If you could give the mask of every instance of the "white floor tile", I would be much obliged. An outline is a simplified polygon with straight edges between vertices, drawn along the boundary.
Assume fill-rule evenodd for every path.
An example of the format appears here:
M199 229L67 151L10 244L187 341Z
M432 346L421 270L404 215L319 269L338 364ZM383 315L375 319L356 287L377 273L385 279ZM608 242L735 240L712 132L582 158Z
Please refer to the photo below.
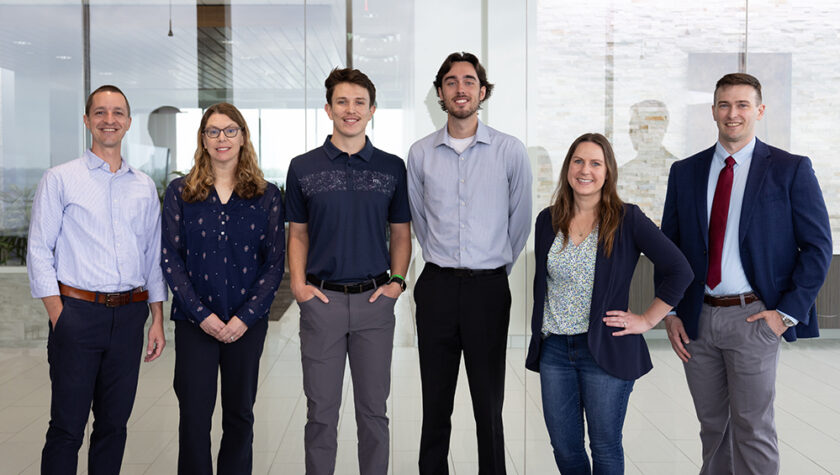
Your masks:
M127 440L123 463L134 464L152 464L163 451L167 448L169 444L177 444L177 435L175 432L157 431L133 431L129 430Z

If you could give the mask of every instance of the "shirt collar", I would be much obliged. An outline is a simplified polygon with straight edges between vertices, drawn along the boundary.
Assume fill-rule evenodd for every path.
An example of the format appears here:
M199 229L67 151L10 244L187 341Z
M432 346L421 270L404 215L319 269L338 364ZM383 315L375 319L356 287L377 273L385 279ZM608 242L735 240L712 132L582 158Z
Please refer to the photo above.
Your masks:
M328 135L323 146L327 155L330 160L334 160L341 155L346 153L335 146L331 141L332 135ZM373 152L373 147L370 140L366 135L365 140L365 145L358 153L352 155L357 156L368 162L371 160Z
M480 143L490 144L492 143L488 127L479 119L477 129L475 135L475 139L473 143L482 142ZM445 145L451 148L453 148L450 141L451 137L448 133L448 124L445 124L436 134L433 146L437 147L441 145Z
M98 156L89 149L87 149L84 155L85 161L88 168L90 170L101 168L110 173L110 165L104 160ZM134 173L134 169L127 163L125 159L121 159L121 163L120 167L115 174L119 175L130 172Z
M732 154L726 151L722 144L718 141L716 145L713 159L721 164L725 164L725 159L731 155L735 161L737 166L744 165L749 165L756 145L756 139L754 136L750 142L738 151Z

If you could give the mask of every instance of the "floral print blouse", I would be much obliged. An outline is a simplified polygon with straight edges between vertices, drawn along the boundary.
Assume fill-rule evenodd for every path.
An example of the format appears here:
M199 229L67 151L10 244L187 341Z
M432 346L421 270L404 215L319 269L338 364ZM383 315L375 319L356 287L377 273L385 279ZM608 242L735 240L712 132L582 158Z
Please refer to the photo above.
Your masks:
M598 226L578 245L570 241L563 247L564 237L562 233L558 232L549 251L547 261L547 303L544 307L544 314L542 330L543 334L572 335L586 333L589 328L591 298L593 289L598 240Z

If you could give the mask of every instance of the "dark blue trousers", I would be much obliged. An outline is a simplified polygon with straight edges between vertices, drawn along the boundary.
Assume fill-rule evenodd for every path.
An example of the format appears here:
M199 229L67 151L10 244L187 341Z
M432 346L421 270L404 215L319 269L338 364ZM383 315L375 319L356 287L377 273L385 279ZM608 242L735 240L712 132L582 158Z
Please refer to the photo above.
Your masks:
M263 318L251 325L241 338L232 343L222 343L204 332L199 326L187 321L175 321L176 359L174 381L174 389L179 401L180 412L178 474L212 475L212 461L210 436L212 415L215 407L218 377L221 371L222 426L223 432L217 462L217 475L233 474L239 475L252 473L253 409L256 398L260 359L268 327L267 318Z
M50 325L48 353L52 394L51 399L51 417L42 454L41 474L76 474L79 449L83 442L85 427L92 407L94 417L88 458L88 474L119 474L126 441L126 426L134 403L144 339L144 325L149 313L147 302L139 302L113 308L62 296L64 307L54 327Z

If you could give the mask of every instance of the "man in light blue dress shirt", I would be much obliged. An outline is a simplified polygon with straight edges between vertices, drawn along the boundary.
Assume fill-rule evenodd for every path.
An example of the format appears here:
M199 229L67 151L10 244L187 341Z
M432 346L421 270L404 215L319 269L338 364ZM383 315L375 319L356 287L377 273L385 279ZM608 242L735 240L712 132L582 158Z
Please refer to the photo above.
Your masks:
M88 416L92 407L94 419L90 442L88 473L119 473L126 440L126 426L134 402L144 338L143 329L151 308L152 318L144 361L152 361L160 355L165 344L162 320L162 304L167 294L160 267L160 204L154 183L148 176L128 165L120 156L122 139L131 124L130 109L124 94L114 86L102 86L89 96L83 120L92 137L92 146L82 157L47 170L38 187L32 209L27 260L32 297L42 299L49 317L48 355L52 393L50 419L41 464L41 474L75 474Z
M475 56L468 53L452 53L442 64L434 82L442 109L448 113L447 125L412 145L408 158L408 184L412 218L426 265L414 288L423 402L423 419L419 464L420 474L448 474L447 458L451 428L451 416L461 356L463 352L476 422L480 474L505 474L505 455L502 419L506 350L511 300L507 277L530 232L532 176L526 150L521 141L484 125L478 118L479 105L489 97L494 86L487 81L486 72Z
M716 84L712 112L719 131L717 144L671 166L661 230L680 248L690 263L696 279L675 309L677 313L666 317L666 328L673 348L682 361L700 425L703 463L700 474L777 474L781 470L774 416L775 383L782 336L788 341L820 335L814 301L825 279L833 252L829 220L823 196L809 159L770 146L755 137L755 127L764 114L760 82L750 74L734 73L723 76Z

